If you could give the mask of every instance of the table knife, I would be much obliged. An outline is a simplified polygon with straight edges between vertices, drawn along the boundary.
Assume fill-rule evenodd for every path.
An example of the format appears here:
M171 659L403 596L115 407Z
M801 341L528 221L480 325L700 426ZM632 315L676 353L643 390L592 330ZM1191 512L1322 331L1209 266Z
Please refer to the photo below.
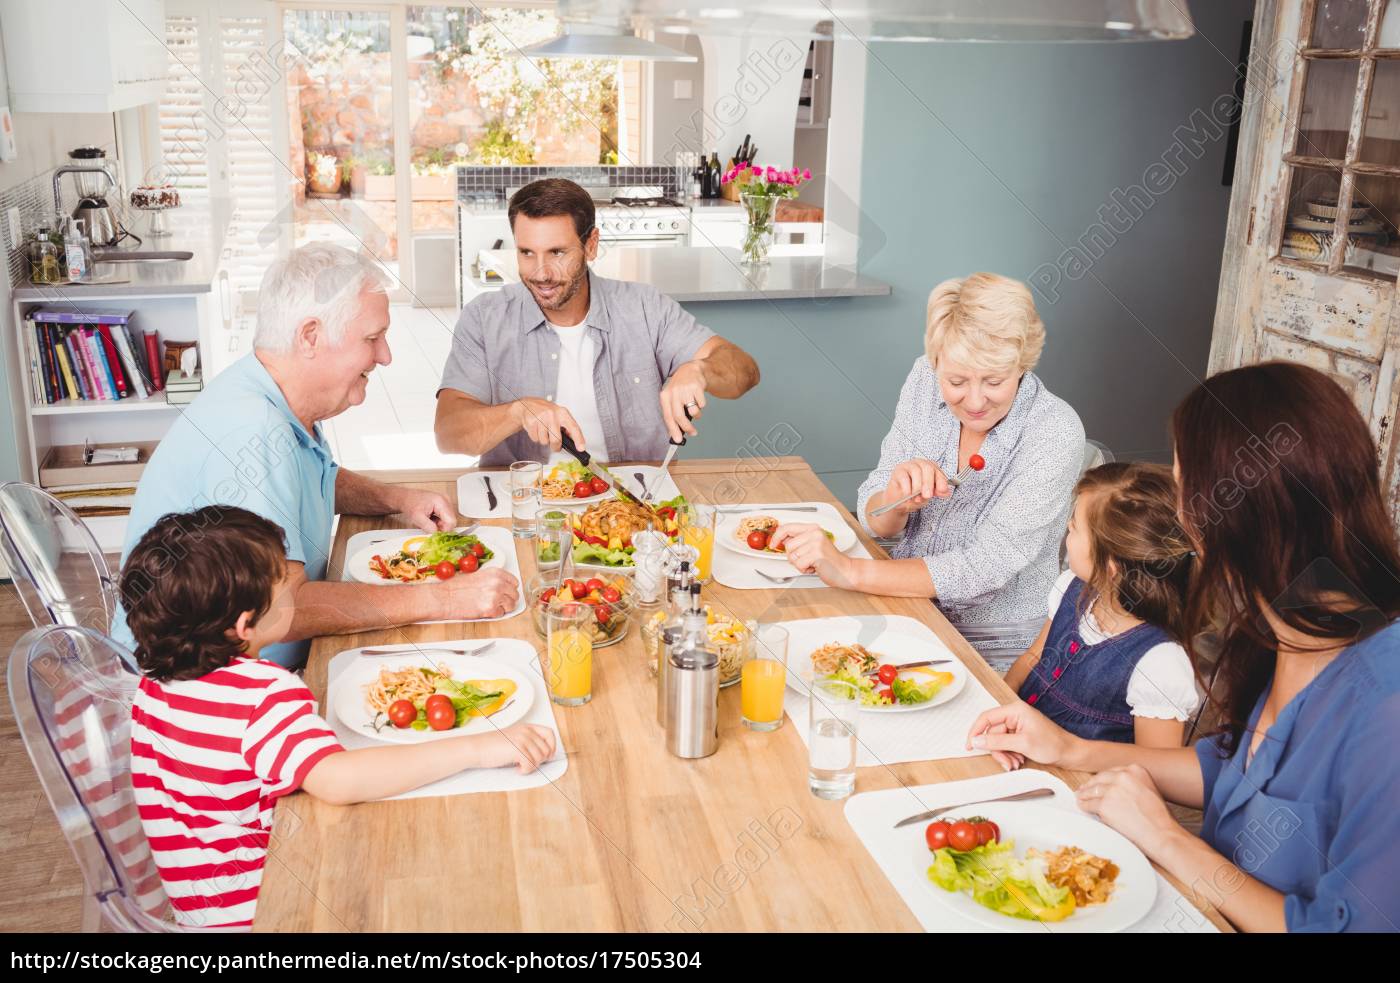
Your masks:
M948 659L941 659L937 660L927 660L894 666L901 671L918 668L949 664L954 660ZM862 674L866 676L874 676L879 674L879 667Z
M489 475L483 475L488 503L488 508L493 511L497 508L498 500L492 488Z
M912 824L933 819L952 810L968 808L972 806L996 802L1025 800L1052 796L1056 794L1054 789L1041 788L992 798L976 799L966 802L945 806L908 817L895 824L894 828L899 828Z

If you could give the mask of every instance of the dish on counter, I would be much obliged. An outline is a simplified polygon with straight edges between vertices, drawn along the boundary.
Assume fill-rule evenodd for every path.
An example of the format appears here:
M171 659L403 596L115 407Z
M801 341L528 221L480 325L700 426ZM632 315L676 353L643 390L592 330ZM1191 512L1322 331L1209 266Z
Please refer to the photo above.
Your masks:
M757 624L717 613L707 604L703 609L707 619L707 635L710 646L719 657L719 678L721 687L727 687L739 681L744 663L752 659L755 648ZM663 609L653 613L642 626L642 637L650 674L655 677L659 670L660 634L669 613Z

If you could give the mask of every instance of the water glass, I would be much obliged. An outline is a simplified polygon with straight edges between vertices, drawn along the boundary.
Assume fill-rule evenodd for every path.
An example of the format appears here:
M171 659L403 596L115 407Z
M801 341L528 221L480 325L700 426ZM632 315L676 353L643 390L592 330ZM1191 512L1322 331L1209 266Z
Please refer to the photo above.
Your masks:
M535 520L536 564L538 569L556 569L562 560L564 550L572 548L572 524L568 513L556 508L538 509Z
M664 568L665 554L669 541L663 534L652 530L643 530L632 535L635 588L638 608L650 608L660 603L665 573Z
M765 625L755 633L756 640L751 657L744 664L741 671L741 717L743 724L752 730L763 732L772 731L782 727L784 720L784 694L786 686L786 659L788 647L788 630L777 625Z
M819 798L836 800L846 798L854 791L856 775L857 743L857 728L860 710L859 692L854 685L832 679L817 679L811 683L809 744L809 789Z
M541 489L543 465L535 461L518 461L510 464L509 477L512 507L512 532L516 539L527 539L535 536L535 523L542 499Z

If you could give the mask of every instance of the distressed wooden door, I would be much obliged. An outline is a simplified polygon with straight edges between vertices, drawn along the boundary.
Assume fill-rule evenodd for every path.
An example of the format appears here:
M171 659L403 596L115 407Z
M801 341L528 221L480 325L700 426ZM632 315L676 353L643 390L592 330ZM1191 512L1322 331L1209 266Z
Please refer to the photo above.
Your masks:
M1396 286L1400 262L1400 0L1258 0L1244 101L1236 187L1232 200L1210 363L1211 372L1269 359L1293 360L1327 371L1346 388L1368 421L1379 450L1382 476L1394 520L1400 527L1400 479L1394 423L1399 399L1400 319Z

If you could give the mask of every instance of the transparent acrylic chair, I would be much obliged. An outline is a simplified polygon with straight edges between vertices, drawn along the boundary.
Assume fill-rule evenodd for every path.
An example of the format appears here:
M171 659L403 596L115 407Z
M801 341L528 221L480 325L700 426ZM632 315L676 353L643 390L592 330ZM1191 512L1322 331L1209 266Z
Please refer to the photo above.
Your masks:
M100 547L83 520L63 503L36 486L20 482L7 482L0 486L0 550L24 605L34 625L65 625L85 627L106 634L118 602L114 579Z
M23 634L11 652L7 680L13 712L27 752L81 870L87 889L87 911L95 910L114 930L125 932L202 932L175 923L137 813L130 773L130 708L139 678L127 668L125 651L101 633L78 626L41 626ZM84 918L85 927L96 928L96 919Z

